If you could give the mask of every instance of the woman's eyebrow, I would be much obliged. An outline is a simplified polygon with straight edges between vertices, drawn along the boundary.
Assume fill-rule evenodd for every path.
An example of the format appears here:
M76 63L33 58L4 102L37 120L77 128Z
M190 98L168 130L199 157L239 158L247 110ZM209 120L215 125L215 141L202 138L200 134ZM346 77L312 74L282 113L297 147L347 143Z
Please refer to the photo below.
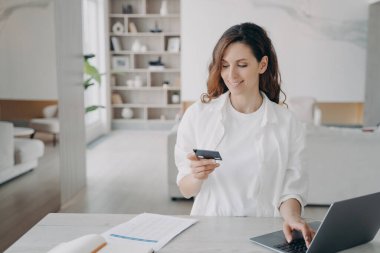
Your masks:
M242 58L237 60L234 62L247 61L247 59L246 58ZM222 61L227 62L229 62L224 59L222 59Z

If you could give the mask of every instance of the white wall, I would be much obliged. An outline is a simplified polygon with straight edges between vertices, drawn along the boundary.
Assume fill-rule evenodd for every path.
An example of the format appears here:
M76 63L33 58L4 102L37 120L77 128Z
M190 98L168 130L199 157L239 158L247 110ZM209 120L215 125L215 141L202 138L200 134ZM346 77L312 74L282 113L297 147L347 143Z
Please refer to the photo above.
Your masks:
M319 102L360 102L364 100L365 75L367 28L367 0L263 0L182 0L181 10L182 22L181 32L182 36L182 100L197 100L206 89L207 68L211 58L212 50L216 42L225 30L231 26L243 22L254 22L266 28L275 46L278 55L283 82L284 89L288 96L315 96Z
M56 43L57 67L57 83L59 98L60 142L60 171L61 193L61 204L66 203L85 187L86 183L86 161L85 138L83 81L83 52L82 29L82 1L74 0L55 0L54 4L55 18Z
M44 100L57 99L56 68L54 22L53 0L0 0L0 99L9 99Z
M380 92L380 29L380 1L375 1L370 5L369 16L369 20L368 24L369 28L368 33L368 49L371 53L367 56L366 94L364 116L364 125L369 126L375 126L380 124L380 102L379 98Z

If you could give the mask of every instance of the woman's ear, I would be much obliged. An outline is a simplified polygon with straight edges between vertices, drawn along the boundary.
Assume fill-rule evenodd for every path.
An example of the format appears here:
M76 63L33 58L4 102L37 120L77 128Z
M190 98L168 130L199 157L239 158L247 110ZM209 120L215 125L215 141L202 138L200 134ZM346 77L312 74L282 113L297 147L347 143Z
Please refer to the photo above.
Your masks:
M262 74L266 71L268 64L268 58L267 56L263 56L259 64L259 73Z

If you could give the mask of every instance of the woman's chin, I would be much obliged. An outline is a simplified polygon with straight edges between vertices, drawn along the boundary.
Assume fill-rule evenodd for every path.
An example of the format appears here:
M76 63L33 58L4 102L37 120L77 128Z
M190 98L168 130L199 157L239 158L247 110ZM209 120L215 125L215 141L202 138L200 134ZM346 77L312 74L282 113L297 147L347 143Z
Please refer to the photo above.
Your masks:
M234 95L238 95L244 93L244 89L243 85L238 85L236 86L232 86L228 87L231 94Z

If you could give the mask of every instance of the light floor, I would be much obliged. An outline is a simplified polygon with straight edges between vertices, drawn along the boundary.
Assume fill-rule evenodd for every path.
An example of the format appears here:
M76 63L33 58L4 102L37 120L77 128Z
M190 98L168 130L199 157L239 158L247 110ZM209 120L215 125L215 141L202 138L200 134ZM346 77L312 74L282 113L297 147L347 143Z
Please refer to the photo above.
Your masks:
M71 201L63 207L62 212L110 213L124 213L135 214L145 212L150 212L164 214L189 214L192 205L192 201L172 201L168 195L168 189L166 163L166 144L167 132L161 131L136 131L116 130L106 137L104 137L88 148L87 153L87 187Z

